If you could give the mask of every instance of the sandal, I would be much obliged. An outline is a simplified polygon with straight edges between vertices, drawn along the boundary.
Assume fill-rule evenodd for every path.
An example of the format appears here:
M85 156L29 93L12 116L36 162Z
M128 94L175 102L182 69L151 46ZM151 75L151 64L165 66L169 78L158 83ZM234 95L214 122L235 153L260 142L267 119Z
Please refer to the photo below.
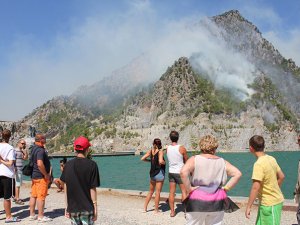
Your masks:
M5 220L5 223L9 223L20 222L21 220L16 217L12 217L10 218Z
M24 202L20 199L19 199L15 201L15 204L22 205L24 205Z

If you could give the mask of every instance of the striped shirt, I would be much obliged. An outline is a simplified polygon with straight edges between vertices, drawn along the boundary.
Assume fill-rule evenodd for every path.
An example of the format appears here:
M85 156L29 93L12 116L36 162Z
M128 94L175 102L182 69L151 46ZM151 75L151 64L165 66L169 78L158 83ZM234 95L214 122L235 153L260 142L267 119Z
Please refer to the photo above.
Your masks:
M16 148L15 151L15 156L16 160L15 162L15 166L18 171L21 171L23 167L23 160L24 162L23 157L24 153L18 148Z

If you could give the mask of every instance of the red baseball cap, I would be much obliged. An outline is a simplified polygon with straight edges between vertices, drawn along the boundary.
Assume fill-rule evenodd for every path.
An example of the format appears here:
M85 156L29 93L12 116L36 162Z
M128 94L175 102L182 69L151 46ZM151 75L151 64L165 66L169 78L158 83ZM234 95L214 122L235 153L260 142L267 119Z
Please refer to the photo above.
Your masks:
M82 150L86 149L91 146L90 142L89 141L86 137L81 136L77 138L74 142L74 149L77 150Z

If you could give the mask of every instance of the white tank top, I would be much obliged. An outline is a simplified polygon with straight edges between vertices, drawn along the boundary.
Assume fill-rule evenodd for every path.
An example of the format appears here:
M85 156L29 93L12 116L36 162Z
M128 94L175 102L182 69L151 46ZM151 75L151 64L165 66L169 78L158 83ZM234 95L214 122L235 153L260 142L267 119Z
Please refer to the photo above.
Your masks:
M169 145L167 148L167 154L169 165L169 173L174 173L179 174L181 169L182 168L184 164L183 159L183 155L179 152L180 145L174 145L176 146Z

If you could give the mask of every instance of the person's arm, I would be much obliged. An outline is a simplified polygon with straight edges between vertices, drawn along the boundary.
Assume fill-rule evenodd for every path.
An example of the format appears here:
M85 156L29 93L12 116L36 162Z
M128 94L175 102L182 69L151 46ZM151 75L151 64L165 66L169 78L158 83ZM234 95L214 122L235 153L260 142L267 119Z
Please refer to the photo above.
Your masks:
M159 150L159 154L158 152L159 156L159 164L161 165L165 165L165 160L164 162L163 155L164 155L163 150Z
M65 202L65 216L66 218L70 218L70 215L68 211L67 210L68 206L67 195L67 185L62 181L61 180L63 187L64 185L64 189L65 195L64 194Z
M185 194L189 195L189 193L194 189L198 187L192 187L190 182L189 175L194 171L195 167L195 161L194 157L189 158L182 168L180 172L180 176L183 183L185 187L187 193Z
M281 186L281 183L282 185L284 178L285 180L285 176L284 173L280 170L278 171L277 172L277 177L278 185Z
M223 188L227 191L231 190L238 182L240 179L242 175L242 174L239 169L234 166L227 161L225 161L226 167L226 171L227 175L231 177L230 179Z
M8 161L3 160L0 156L0 163L3 164L8 167L12 166L14 164L15 160L6 160Z
M147 162L151 162L149 161L151 160L147 159L150 155L150 151L152 150L148 150L145 155L142 156L141 160Z
M261 182L257 180L253 180L253 182L249 197L245 213L246 218L250 219L250 214L251 208L258 194L259 190L261 186Z
M180 152L183 156L183 162L186 163L188 159L187 151L185 147L184 146L180 146L179 152L180 150Z
M97 219L97 191L95 186L94 188L90 189L90 193L91 197L94 207L94 214L93 221L96 221Z
M22 153L22 158L23 160L27 160L28 158L28 152L25 148L24 150L21 150L23 154Z

